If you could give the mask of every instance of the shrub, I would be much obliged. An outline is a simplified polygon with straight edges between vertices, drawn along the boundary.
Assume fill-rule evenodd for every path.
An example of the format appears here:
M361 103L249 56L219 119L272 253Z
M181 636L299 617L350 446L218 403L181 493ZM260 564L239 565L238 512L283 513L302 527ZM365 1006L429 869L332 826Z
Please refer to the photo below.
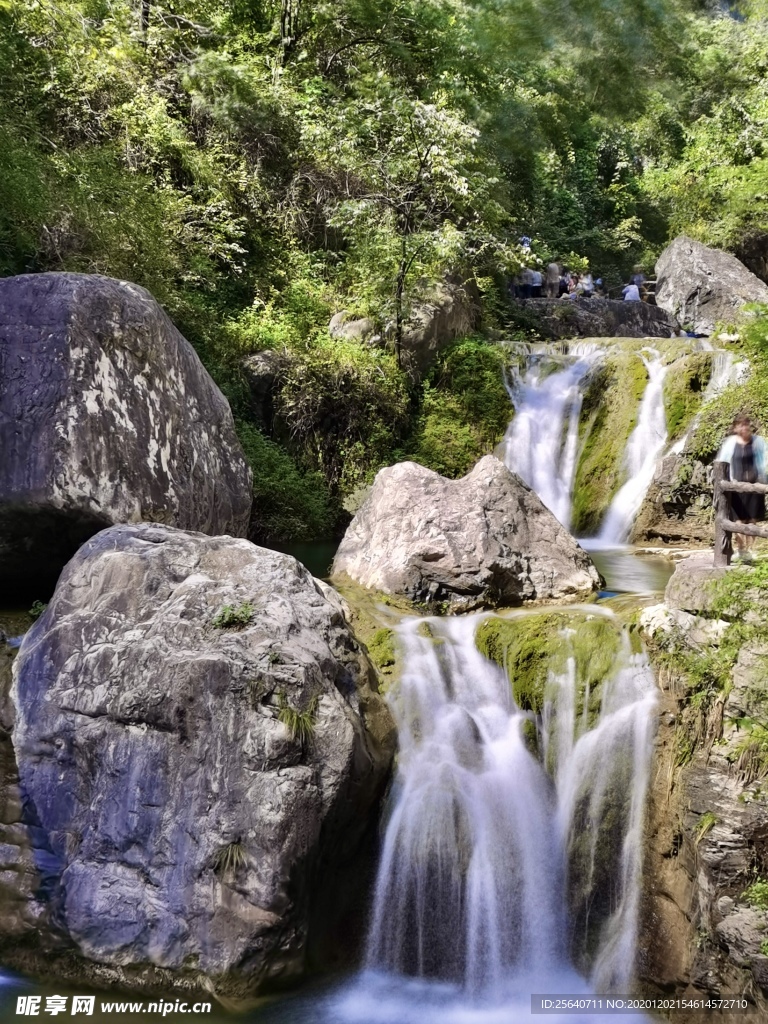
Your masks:
M412 459L446 477L455 478L465 475L482 456L491 452L502 439L513 412L503 378L505 355L502 347L477 338L465 338L441 353L422 386L420 410L413 433L401 450L395 451L394 460Z
M226 605L222 607L212 621L212 627L219 629L241 629L250 623L255 610L251 602L247 601L238 606Z
M253 473L253 492L254 500L250 533L254 539L268 541L304 541L330 536L340 512L340 506L331 496L323 476L315 471L303 471L285 448L264 436L255 426L238 420L237 427L240 440Z
M768 910L768 880L759 877L755 882L746 889L742 894L742 898L748 903L753 906L763 910Z

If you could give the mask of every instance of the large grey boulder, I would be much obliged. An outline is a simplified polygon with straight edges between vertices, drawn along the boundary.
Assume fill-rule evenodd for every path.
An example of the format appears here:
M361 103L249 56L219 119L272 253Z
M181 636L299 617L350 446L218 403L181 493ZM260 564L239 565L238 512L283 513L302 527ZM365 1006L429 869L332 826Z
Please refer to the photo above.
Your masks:
M76 952L78 980L105 979L137 987L207 986L236 998L297 975L304 968L310 920L318 908L325 928L356 891L361 874L354 859L387 777L393 748L393 728L372 667L345 620L342 603L294 558L241 541L144 524L109 528L92 538L66 567L47 610L24 638L14 670L15 748L27 827L48 896L49 913L40 940L50 949L57 934ZM64 972L66 963L48 954L46 972ZM3 952L6 962L19 960L13 949Z
M604 337L627 338L668 338L679 330L679 324L667 312L647 302L628 302L594 297L570 299L534 299L522 301L518 304L525 324L546 339L556 340L577 337L591 338Z
M389 594L401 594L416 602L444 602L459 610L497 606L512 606L535 600L576 599L597 590L601 579L590 559L534 492L492 455L481 459L470 474L459 480L449 480L411 461L380 470L370 493L345 533L333 564L333 576L346 576L365 586Z
M662 253L656 265L656 300L658 305L680 321L683 325L692 327L697 333L712 334L717 323L731 324L735 316L746 303L757 302L768 303L768 286L751 272L733 255L706 246L686 236L678 236Z
M213 534L246 535L251 505L251 474L236 436L230 407L193 350L149 293L135 285L95 275L47 273L0 279L0 584L23 586L27 578L53 573L53 578L81 543L107 524L148 520Z

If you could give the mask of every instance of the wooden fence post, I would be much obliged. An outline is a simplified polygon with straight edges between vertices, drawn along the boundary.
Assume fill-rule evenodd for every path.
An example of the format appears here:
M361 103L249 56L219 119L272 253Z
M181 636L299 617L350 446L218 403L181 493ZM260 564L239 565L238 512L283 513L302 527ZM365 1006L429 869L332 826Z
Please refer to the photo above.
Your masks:
M714 547L714 566L730 566L732 551L732 538L731 533L723 528L722 521L730 519L730 502L728 494L721 488L720 483L730 479L730 467L728 463L716 461L713 465L715 526Z

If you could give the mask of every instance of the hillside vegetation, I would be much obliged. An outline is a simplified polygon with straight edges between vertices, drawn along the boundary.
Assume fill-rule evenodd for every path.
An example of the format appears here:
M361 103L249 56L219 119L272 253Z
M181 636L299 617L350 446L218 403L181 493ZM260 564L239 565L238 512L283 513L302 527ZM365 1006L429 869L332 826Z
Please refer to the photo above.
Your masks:
M507 282L523 260L520 237L530 236L539 259L586 260L614 286L638 263L648 268L671 235L683 231L736 252L758 271L768 266L768 200L765 195L768 44L765 0L718 13L688 0L551 3L547 0L143 0L2 0L0 15L0 275L60 269L111 275L143 284L162 302L230 400L253 468L259 505L258 536L285 540L331 533L343 522L342 502L388 461L414 457L448 475L459 475L502 437L506 414L498 351L487 336L508 329ZM455 273L476 279L482 336L458 342L421 378L399 366L399 341L410 310L429 283ZM274 381L275 422L265 426L254 416L241 359L268 348L286 354ZM382 345L332 340L327 329L331 315L342 307L373 320Z

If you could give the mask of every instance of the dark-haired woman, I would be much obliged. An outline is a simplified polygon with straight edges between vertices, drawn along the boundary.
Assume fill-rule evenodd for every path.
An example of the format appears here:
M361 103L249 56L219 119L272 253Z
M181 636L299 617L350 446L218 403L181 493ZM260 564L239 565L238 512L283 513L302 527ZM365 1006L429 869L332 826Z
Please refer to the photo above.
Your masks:
M766 447L764 439L756 435L754 425L748 416L740 415L733 420L731 435L724 442L717 457L717 461L728 462L731 480L752 483L766 483ZM763 494L730 492L732 519L741 523L752 524L765 520L765 499ZM750 560L754 537L736 533L734 537L737 550L736 558L740 560Z

